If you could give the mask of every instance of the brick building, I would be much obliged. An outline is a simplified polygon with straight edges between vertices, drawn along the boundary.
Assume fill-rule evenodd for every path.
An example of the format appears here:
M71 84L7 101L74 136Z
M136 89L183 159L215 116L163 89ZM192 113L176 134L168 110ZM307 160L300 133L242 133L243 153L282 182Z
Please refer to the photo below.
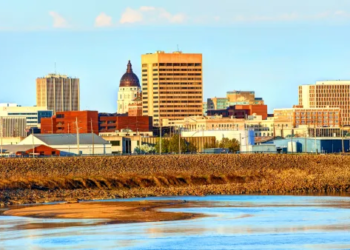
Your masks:
M51 118L41 118L41 134L68 134L77 133L76 127L76 123L78 121L79 133L90 133L92 132L98 135L99 130L98 121L98 111L69 111L65 112L57 112L56 115Z
M249 116L255 114L261 116L263 120L267 119L268 116L267 111L267 105L262 105L258 104L260 105L239 105L231 106L225 109L211 110L207 110L207 115L210 116L220 115L223 117L232 117L240 119L246 119L248 115Z
M207 116L217 116L228 117L232 117L240 119L244 119L250 114L250 110L241 109L239 110L235 109L234 105L229 107L225 109L209 110L207 110Z
M104 114L99 116L99 131L100 133L107 132L111 132L120 131L124 129L128 129L134 131L142 132L153 131L153 126L152 117L146 116L126 116L108 115Z
M235 109L238 110L249 110L249 115L254 115L252 114L261 115L263 120L267 119L267 105L262 104L259 104L255 105L235 105Z

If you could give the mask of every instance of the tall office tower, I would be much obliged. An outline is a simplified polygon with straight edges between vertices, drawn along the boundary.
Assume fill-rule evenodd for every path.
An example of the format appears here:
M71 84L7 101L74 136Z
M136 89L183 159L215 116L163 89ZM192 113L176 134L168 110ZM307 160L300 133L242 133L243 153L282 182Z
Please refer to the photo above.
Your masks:
M341 114L341 126L350 126L350 81L319 81L312 85L307 85L299 86L299 106L305 108L340 108Z
M54 113L62 111L80 111L80 80L77 78L70 78L64 75L50 74L45 77L41 78L37 78L36 82L37 98L37 106L45 107L49 110L52 110Z
M139 80L137 76L133 71L131 62L129 61L127 66L127 70L126 72L122 77L120 81L119 90L118 92L117 111L118 114L124 114L128 113L129 108L129 104L133 102L133 101L140 93L141 88L140 85Z
M143 115L148 116L153 116L154 126L160 126L161 120L163 125L172 125L172 121L182 119L189 116L202 116L203 89L202 68L202 54L186 54L181 52L165 53L161 50L153 54L148 54L142 55L142 81Z

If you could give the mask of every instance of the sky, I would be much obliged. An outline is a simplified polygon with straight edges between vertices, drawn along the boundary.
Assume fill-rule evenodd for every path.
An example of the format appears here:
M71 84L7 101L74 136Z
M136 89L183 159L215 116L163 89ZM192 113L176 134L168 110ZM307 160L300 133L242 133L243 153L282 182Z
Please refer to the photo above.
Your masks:
M240 90L256 91L256 97L263 97L271 113L276 108L289 108L298 103L298 85L312 84L319 80L350 80L350 0L344 0L263 0L179 0L175 1L143 0L116 1L110 0L0 0L0 103L16 103L23 106L32 106L36 104L36 78L41 77L54 72L80 78L81 98L81 110L97 110L101 112L115 112L117 108L117 95L120 79L126 70L127 61L131 60L135 72L140 78L141 55L159 50L171 53L179 48L183 53L203 53L203 68L204 100L210 97L225 97L227 91Z

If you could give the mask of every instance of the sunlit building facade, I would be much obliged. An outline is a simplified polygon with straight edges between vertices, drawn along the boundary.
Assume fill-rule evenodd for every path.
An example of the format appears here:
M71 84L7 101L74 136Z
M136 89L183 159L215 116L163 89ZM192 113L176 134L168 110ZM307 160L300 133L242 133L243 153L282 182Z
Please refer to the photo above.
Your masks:
M159 51L155 53L142 55L142 96L143 102L142 111L144 116L153 116L154 126L160 126L164 119L171 121L182 119L189 116L201 116L203 111L203 89L202 66L202 54L192 54L179 52L167 53Z

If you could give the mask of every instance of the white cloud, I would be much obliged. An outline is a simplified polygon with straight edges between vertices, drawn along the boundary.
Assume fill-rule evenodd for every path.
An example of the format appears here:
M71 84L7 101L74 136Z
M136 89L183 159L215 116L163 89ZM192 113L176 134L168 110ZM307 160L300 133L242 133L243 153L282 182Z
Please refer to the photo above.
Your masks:
M143 21L142 10L136 10L129 8L128 7L122 15L120 21L121 24L130 23L135 23Z
M52 11L50 11L49 14L53 19L53 27L56 28L65 28L69 27L68 21L66 19L56 12Z
M150 6L142 6L138 9L127 8L122 15L120 21L121 24L134 23L140 23L144 24L151 23L165 23L163 22L172 23L182 23L186 20L186 16L184 14L180 13L176 14L172 14L164 9L165 8L161 8Z
M112 25L112 18L113 17L109 16L103 12L97 16L95 20L95 27L108 27Z

